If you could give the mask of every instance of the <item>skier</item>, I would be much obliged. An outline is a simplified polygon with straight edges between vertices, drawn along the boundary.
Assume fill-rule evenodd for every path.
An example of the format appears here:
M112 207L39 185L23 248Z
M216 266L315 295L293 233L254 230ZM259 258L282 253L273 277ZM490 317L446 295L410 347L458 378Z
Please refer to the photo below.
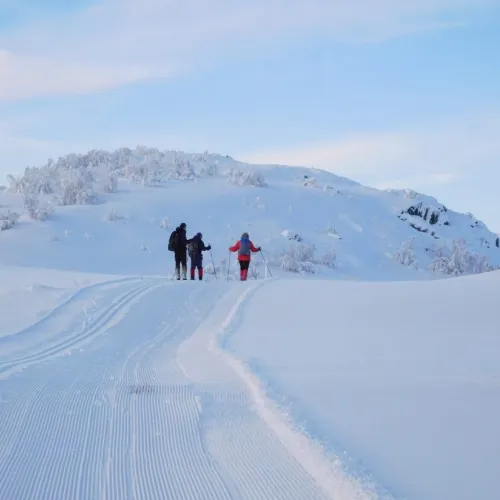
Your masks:
M190 241L188 245L188 251L191 263L190 270L190 276L191 280L195 280L195 269L198 268L198 276L199 280L203 280L203 256L202 252L211 250L211 245L205 246L205 245L202 239L202 235L199 231Z
M229 252L234 252L238 251L238 259L240 266L240 281L247 281L248 271L251 259L251 252L260 252L262 248L258 247L256 248L253 243L249 238L249 234L245 231L242 235L240 240L233 246L229 248Z
M187 245L192 241L187 239L186 234L186 223L181 223L179 227L178 227L171 233L169 241L168 249L174 252L175 260L176 278L180 281L180 268L182 264L182 276L183 280L187 280Z

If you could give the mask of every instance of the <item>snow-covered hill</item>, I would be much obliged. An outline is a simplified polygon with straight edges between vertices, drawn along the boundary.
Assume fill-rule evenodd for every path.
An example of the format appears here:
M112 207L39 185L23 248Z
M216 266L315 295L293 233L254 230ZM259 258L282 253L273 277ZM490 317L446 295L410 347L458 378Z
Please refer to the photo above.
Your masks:
M500 266L500 238L471 215L454 212L431 197L408 190L376 190L327 172L314 169L245 164L224 156L206 153L200 155L138 147L134 150L123 148L113 152L91 151L83 155L68 155L39 168L28 168L22 177L9 177L9 186L3 189L0 199L1 226L0 262L4 264L105 273L168 274L172 273L172 259L166 247L169 233L183 220L188 226L188 236L202 231L206 243L212 243L215 266L221 275L227 272L228 247L246 230L260 247L273 275L306 275L318 277L388 280L432 278L489 271ZM254 277L265 275L263 261L257 256L253 264ZM205 264L212 273L211 256L206 255ZM231 278L236 270L234 258L231 264Z
M459 500L499 497L500 347L497 316L500 270L467 277L500 266L499 238L471 216L456 213L427 196L409 191L378 191L323 171L275 166L251 166L218 155L190 155L137 148L70 156L11 179L0 198L0 487L0 498L117 499L213 499ZM214 253L204 256L209 278L203 283L170 281L174 261L166 246L170 232L182 221L187 223L189 236L201 230ZM237 275L234 257L228 262L228 248L245 230L262 247L274 279L232 282ZM262 257L253 258L251 278L267 276Z

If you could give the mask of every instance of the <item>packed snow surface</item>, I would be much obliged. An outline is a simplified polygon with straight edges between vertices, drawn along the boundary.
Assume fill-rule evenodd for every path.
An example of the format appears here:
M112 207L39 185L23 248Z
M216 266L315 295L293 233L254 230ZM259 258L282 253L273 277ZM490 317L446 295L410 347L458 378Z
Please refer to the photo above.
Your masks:
M428 282L380 283L297 281L266 282L249 299L225 346L260 378L268 393L288 409L295 422L334 455L344 457L349 470L372 475L398 499L461 500L500 498L500 324L498 316L498 299L500 295L500 274L495 272L485 275Z
M369 498L357 483L339 472L331 478L325 465L320 470L311 465L327 463L321 455L287 428L278 420L274 422L262 411L247 379L217 347L218 336L229 326L239 305L244 303L247 290L221 282L210 284L175 283L157 278L131 278L90 285L97 299L93 309L81 308L81 296L76 296L31 327L1 340L0 373L1 388L0 407L0 498L148 498L283 498L328 498L339 492L346 498Z
M186 499L483 500L500 497L500 329L498 320L499 270L500 250L498 237L470 214L457 214L430 197L411 191L378 191L318 170L246 165L218 155L184 155L140 148L69 156L9 180L9 188L0 191L0 499ZM213 250L204 254L205 281L172 281L173 257L167 250L168 235L180 222L187 222L189 237L200 231ZM238 282L238 264L228 250L245 230L264 254L254 254L247 283Z
M495 272L478 276L429 281L389 283L268 279L243 283L174 281L158 277L99 278L85 285L33 324L0 339L0 498L200 498L471 499L494 498L500 491L500 341L496 308L500 287L500 276ZM37 281L46 283L63 278L38 271ZM49 304L54 300L48 288L44 293Z

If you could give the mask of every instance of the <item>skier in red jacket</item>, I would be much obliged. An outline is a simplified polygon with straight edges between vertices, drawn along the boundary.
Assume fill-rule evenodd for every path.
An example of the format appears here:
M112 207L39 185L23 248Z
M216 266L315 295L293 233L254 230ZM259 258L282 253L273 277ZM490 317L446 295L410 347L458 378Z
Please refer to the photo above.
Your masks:
M238 259L240 266L240 281L247 281L248 271L251 259L251 252L257 253L261 251L261 247L255 247L253 243L249 238L249 234L246 232L242 234L241 239L233 246L228 249L232 252L238 251Z

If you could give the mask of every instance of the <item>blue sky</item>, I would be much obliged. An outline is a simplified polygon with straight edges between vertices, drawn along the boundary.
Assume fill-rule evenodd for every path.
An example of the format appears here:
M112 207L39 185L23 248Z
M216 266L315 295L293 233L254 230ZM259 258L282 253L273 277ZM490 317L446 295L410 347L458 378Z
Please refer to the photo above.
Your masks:
M376 187L408 187L431 194L454 209L472 212L496 231L500 231L500 203L497 195L500 184L500 0L307 0L182 0L121 0L71 1L0 0L0 176L21 171L27 165L41 165L49 157L96 148L144 145L198 152L206 149L243 160L314 166L324 168Z

